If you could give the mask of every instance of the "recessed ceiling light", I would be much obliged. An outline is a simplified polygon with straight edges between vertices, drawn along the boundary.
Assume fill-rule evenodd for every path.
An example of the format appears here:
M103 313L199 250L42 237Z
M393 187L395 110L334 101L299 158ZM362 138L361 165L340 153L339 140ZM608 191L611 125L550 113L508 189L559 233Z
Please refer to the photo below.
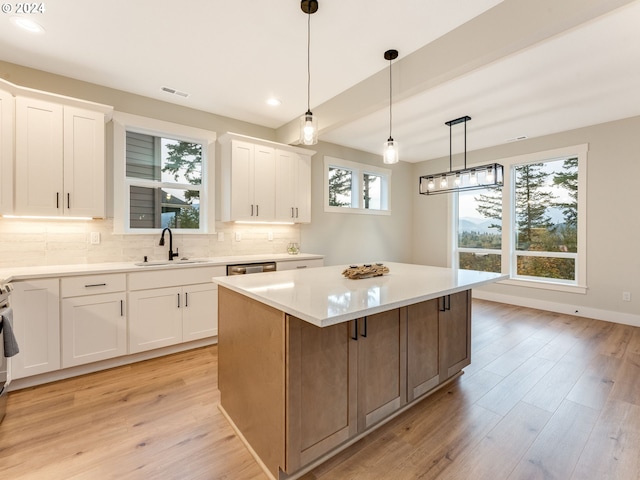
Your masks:
M280 106L282 102L278 99L278 98L272 97L268 99L267 99L266 103L271 106Z
M37 34L44 33L45 29L38 23L30 19L24 17L16 16L12 16L11 21L17 26L31 33L35 33Z

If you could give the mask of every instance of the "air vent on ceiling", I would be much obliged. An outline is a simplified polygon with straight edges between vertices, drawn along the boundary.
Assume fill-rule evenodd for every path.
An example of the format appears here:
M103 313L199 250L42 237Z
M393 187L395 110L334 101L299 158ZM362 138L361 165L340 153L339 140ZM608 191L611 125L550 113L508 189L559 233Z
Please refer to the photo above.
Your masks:
M189 97L189 93L184 92L168 87L163 86L162 88L161 86L161 90L167 93L180 96L185 98Z

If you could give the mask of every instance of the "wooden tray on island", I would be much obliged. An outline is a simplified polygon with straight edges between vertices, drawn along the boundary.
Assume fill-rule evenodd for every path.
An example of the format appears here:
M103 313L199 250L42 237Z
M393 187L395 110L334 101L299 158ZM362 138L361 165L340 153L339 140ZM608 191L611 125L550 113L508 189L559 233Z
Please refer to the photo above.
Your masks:
M345 269L342 273L343 276L350 279L360 279L381 276L385 274L389 273L389 268L384 265L380 263L376 263L377 264L352 265Z

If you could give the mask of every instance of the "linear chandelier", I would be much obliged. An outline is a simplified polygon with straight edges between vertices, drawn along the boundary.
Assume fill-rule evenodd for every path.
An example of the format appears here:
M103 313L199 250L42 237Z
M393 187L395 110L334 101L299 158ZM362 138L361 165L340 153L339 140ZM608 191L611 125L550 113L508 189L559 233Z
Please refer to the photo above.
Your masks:
M419 193L425 195L439 194L480 189L490 187L503 187L503 165L495 163L467 168L466 153L467 155L466 134L466 122L472 119L468 116L464 116L444 123L450 127L449 158L449 171L436 174L432 174L420 176L419 187ZM452 132L451 127L460 123L464 123L464 169L452 170Z

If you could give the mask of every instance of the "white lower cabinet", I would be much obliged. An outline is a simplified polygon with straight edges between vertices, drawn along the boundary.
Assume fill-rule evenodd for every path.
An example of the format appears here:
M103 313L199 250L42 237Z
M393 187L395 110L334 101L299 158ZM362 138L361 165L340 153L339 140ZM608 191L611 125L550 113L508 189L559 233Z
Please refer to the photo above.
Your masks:
M180 308L181 288L172 287L138 291L129 293L129 353L135 353L171 345L182 342L182 312Z
M16 379L57 370L60 368L60 326L59 303L59 280L56 278L19 281L13 283L14 290L11 297L14 315L14 333L21 352L12 359L12 378Z
M149 271L129 274L129 353L136 353L217 335L217 286L210 281L212 277L225 275L226 271L225 266L199 268L168 270L155 272Z
M61 278L61 304L62 318L61 322L62 368L70 367L107 359L127 354L127 323L125 303L126 278L125 274L107 274Z
M185 342L218 335L218 329L217 321L218 299L217 284L207 284L193 285L184 288L185 300L185 307L182 312L183 317L182 322L182 340Z

